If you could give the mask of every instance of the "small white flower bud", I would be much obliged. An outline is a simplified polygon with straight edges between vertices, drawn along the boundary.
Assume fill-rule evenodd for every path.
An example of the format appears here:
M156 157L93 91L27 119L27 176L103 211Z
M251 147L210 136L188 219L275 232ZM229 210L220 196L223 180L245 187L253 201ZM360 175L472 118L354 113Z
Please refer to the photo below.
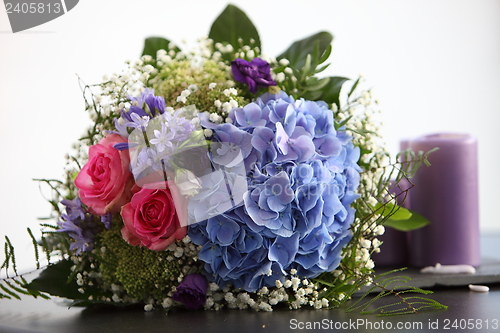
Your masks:
M284 58L279 61L279 65L284 66L288 66L290 62L289 61L288 59Z
M282 72L278 73L276 75L276 81L279 82L283 82L285 79L286 78L284 73Z
M204 129L204 133L205 137L209 138L211 137L213 133L211 129Z

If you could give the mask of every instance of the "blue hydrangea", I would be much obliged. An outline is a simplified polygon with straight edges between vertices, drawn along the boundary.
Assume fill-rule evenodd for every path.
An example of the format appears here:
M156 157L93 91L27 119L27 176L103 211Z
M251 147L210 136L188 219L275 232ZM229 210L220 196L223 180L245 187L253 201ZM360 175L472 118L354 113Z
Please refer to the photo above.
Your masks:
M195 244L202 246L199 256L207 277L222 286L230 285L252 292L264 286L273 286L276 280L283 280L291 269L296 269L301 277L314 278L323 272L335 269L340 264L342 248L352 239L349 228L354 219L355 210L350 205L360 196L355 193L359 184L359 149L352 144L350 136L343 131L336 131L332 113L326 103L295 99L282 92L275 95L268 93L242 108L233 109L228 116L233 122L219 125L211 123L205 115L200 117L202 126L213 130L213 141L218 142L210 157L215 170L225 170L227 178L231 178L236 155L243 159L246 189L241 201L232 201L229 209L227 205L204 220L198 220L189 227L189 236ZM213 200L218 187L225 187L226 183L220 182L214 187L208 182L190 204L193 209L205 214L220 199Z

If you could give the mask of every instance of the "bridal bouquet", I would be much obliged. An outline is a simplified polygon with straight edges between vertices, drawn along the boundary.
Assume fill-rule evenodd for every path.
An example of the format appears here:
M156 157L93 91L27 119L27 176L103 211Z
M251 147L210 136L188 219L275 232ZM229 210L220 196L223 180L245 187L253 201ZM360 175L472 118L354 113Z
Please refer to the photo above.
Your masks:
M374 284L372 253L381 251L378 236L384 233L384 223L401 226L412 214L398 207L390 188L403 177L409 177L426 155L407 163L391 164L379 135L378 108L371 91L362 89L362 79L352 81L342 77L320 77L331 51L332 36L325 31L298 41L276 58L264 54L257 31L243 11L230 5L213 24L208 38L201 39L192 50L182 49L163 38L148 38L141 59L128 62L125 71L104 78L100 85L82 85L87 109L94 124L77 144L73 155L68 158L65 181L41 179L55 192L51 202L57 223L43 225L42 240L36 240L31 232L38 261L40 245L50 262L30 284L19 274L12 280L4 279L0 296L9 297L21 292L44 297L48 294L69 298L76 304L109 303L117 305L142 303L146 310L184 306L191 309L250 308L267 311L282 303L294 310L302 307L327 308L339 306L362 286ZM7 238L5 269L15 265L13 246Z

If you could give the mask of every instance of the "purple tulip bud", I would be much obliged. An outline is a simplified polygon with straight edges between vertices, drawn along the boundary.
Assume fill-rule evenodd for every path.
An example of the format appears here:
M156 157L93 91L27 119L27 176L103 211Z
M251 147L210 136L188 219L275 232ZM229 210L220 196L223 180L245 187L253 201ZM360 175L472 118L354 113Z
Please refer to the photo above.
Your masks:
M182 282L177 286L175 294L171 297L176 301L181 302L189 309L197 309L205 303L206 299L206 291L208 287L208 283L206 279L203 275L199 274L190 274L185 276Z
M249 62L243 59L238 58L231 62L232 72L235 80L242 83L248 85L249 91L255 94L257 91L258 87L262 87L275 86L276 82L272 79L270 71L270 65L265 61L259 58L254 58Z

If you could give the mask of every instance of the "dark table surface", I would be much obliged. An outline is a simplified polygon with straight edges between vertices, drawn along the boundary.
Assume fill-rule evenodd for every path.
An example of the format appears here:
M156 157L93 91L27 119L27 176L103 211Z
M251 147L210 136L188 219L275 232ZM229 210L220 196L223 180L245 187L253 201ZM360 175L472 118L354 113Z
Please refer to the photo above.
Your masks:
M448 288L439 283L432 287L435 293L429 296L450 308L446 310L433 310L412 314L387 317L360 314L356 312L346 313L345 308L329 310L315 310L305 309L294 311L278 309L272 312L257 312L250 310L192 311L180 309L172 310L167 316L161 309L145 313L142 307L116 308L99 306L86 308L69 308L64 300L55 298L47 300L24 297L23 301L13 300L0 300L0 332L29 332L66 333L93 332L97 333L114 332L218 332L285 332L301 330L308 332L340 331L345 332L433 332L467 330L471 332L500 331L500 274L495 281L490 269L487 285L491 288L488 293L471 292L466 285L450 283ZM500 267L499 235L484 235L482 239L482 257L491 265L498 261ZM383 298L380 304L393 302L393 299Z

